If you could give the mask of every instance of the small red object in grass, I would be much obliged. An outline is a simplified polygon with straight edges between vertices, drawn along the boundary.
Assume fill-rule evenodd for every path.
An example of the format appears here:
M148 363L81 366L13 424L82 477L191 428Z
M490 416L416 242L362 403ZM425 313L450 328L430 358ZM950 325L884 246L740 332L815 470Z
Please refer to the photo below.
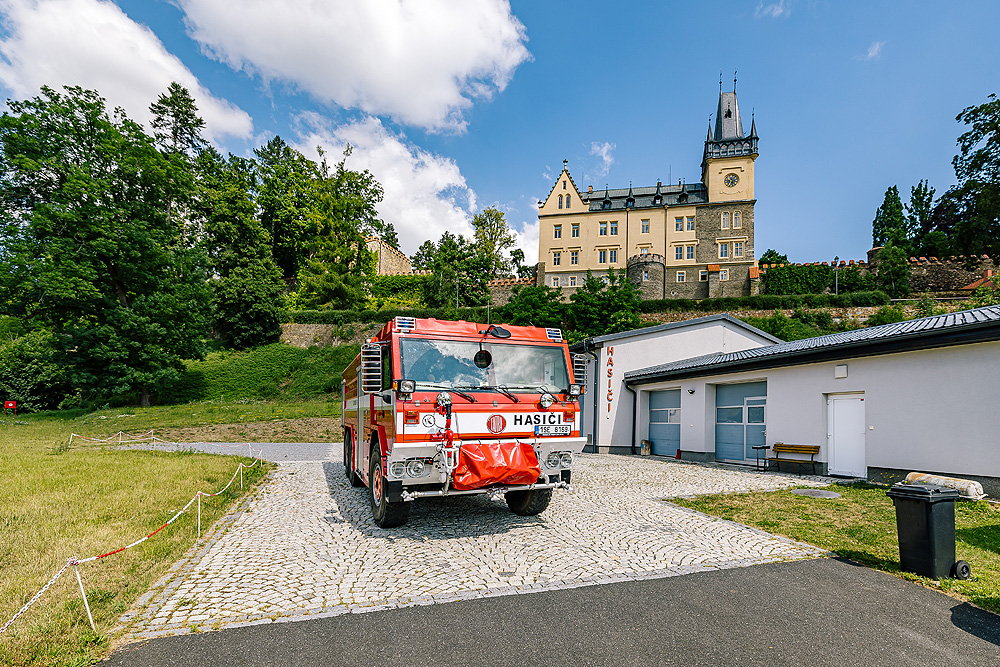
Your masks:
M17 405L16 401L4 401L4 412L5 416L8 409L14 410L14 415L16 418L16 409Z

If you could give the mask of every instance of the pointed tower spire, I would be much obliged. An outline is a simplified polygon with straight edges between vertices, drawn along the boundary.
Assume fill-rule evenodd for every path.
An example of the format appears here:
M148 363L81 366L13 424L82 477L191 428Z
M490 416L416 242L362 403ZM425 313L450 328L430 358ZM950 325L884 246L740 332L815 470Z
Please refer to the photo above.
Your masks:
M752 108L752 117L751 130L749 136L750 139L757 139L758 137L756 131L755 124L754 111Z

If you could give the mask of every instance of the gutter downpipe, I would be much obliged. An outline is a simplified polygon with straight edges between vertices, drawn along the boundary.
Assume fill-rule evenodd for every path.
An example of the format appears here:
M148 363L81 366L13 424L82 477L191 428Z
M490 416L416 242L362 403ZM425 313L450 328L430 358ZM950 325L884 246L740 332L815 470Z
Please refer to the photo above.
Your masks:
M636 454L635 445L637 409L638 404L636 391L629 385L627 379L624 383L625 389L631 393L633 398L633 405L631 429L631 435L630 448L632 456Z

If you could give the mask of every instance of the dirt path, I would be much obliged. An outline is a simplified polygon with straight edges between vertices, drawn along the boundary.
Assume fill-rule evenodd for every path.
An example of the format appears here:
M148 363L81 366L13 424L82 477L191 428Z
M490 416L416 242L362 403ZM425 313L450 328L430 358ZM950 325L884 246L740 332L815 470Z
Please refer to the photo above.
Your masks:
M324 442L339 442L342 438L342 423L340 417L311 417L298 419L287 419L261 422L239 423L192 427L156 429L157 437L176 442Z

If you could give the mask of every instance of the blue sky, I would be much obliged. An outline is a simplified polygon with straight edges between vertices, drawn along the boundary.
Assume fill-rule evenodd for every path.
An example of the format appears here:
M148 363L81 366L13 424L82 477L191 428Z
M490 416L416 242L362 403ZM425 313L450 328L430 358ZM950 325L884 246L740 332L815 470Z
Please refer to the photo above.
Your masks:
M76 84L94 88L137 120L146 120L148 104L175 79L193 91L208 125L208 137L221 149L244 155L276 134L311 155L318 144L336 157L348 142L355 147L349 166L371 169L387 191L379 212L397 227L405 253L447 230L469 233L472 214L492 204L504 210L531 261L537 256L537 199L546 196L565 158L580 188L655 184L657 179L697 181L709 115L716 109L720 68L728 91L738 70L738 96L746 129L754 108L761 148L757 164L756 249L774 248L800 262L863 257L871 244L870 223L887 187L896 184L906 200L910 187L924 177L941 193L955 182L951 162L961 128L954 116L998 91L1000 3L993 0L941 2L870 2L802 0L601 3L482 0L170 0L0 0L0 87L5 97L22 98L36 94L40 85Z

